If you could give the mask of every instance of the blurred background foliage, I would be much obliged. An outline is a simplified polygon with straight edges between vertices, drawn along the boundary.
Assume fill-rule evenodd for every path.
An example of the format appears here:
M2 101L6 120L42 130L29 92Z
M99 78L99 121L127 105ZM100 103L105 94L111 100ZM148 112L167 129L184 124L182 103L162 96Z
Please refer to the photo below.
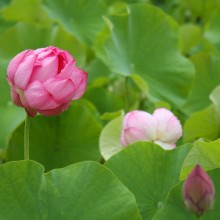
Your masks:
M85 160L90 160L104 163L102 156L108 160L105 165L115 173L121 181L135 196L139 210L143 219L171 219L170 214L176 213L178 220L196 218L184 210L180 201L180 193L182 182L195 164L200 163L211 175L217 185L219 173L220 96L220 0L34 0L0 0L0 146L0 163L23 159L23 130L25 115L24 110L13 105L10 98L10 89L6 79L7 66L10 60L18 53L26 49L34 49L51 45L67 50L75 57L78 66L85 69L89 74L87 90L82 100L74 101L69 109L61 116L46 118L39 115L31 121L30 142L30 158L42 164L47 171ZM138 143L128 148L111 158L110 157L122 149L119 143L121 118L123 113L136 109L152 112L159 107L165 107L173 111L181 121L184 129L184 136L177 144L177 149L171 152L165 152L156 145L148 143ZM217 207L212 213L201 219L220 219ZM21 163L21 170L25 171L30 164ZM145 184L144 179L148 177L152 175L150 183ZM33 172L42 168L33 164ZM6 165L4 170L10 170L13 165ZM141 219L136 210L134 219ZM94 163L90 167L95 170L98 165ZM157 186L158 182L165 183L163 187ZM140 188L150 189L143 193ZM145 160L150 154L151 160ZM131 181L126 174L130 174ZM220 198L220 191L216 194ZM95 173L97 179L99 174Z

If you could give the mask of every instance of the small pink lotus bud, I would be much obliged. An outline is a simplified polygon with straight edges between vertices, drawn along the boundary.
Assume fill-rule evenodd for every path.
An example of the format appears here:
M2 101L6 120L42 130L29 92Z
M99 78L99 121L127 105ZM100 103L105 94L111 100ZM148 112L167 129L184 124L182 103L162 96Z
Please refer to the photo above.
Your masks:
M66 110L69 106L71 101L79 98L84 94L87 83L87 73L75 66L75 60L68 52L52 46L35 50L25 50L14 57L8 65L7 75L7 79L11 87L11 96L14 103L19 106L24 107L29 116L33 117L38 113L46 116L57 115Z
M124 118L123 123L121 137L121 143L124 147L138 141L148 141L156 143L165 149L171 149L175 148L175 144L178 139L182 136L182 128L180 123L178 119L174 116L172 112L166 109L162 108L160 109L156 109L152 115L146 112L142 111L133 111L126 114Z
M213 207L214 201L215 191L214 186L211 179L208 175L200 166L201 165L196 165L195 167L187 178L183 186L182 191L184 202L186 208L192 211L197 215L199 216L203 214L206 210L208 210Z

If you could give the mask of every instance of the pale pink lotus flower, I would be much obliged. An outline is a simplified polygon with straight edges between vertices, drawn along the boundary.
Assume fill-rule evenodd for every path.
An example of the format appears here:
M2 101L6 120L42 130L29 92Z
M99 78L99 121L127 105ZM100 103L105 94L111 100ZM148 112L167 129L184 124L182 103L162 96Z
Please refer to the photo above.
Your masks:
M211 179L206 172L202 169L200 165L196 165L187 178L183 185L182 190L183 197L186 208L190 210L196 214L198 216L202 215L204 212L212 208L214 203L215 191L214 185Z
M164 108L160 108L155 110L153 114L150 114L144 111L137 110L127 113L124 118L122 127L121 140L121 145L125 146L129 145L138 141L146 141L153 142L159 145L165 149L172 149L176 147L176 142L182 135L182 127L179 121L175 115L170 111Z
M75 65L76 64L75 59L71 56L69 52L60 49L52 46L42 48L35 50L26 50L18 54L10 62L7 71L7 79L11 87L11 95L12 99L15 104L24 108L29 116L33 117L38 113L46 116L57 115L66 110L69 106L71 101L79 98L84 94L87 83L87 73Z

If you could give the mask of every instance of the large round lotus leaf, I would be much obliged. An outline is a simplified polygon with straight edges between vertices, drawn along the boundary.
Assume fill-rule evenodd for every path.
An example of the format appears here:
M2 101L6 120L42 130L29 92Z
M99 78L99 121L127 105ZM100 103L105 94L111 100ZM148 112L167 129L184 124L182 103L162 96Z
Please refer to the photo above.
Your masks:
M135 199L131 192L107 169L103 166L95 162L83 162L71 165L61 169L56 169L44 174L44 170L43 166L33 161L20 161L18 162L10 162L0 166L0 219L9 220L29 220L33 219L56 220L68 220L72 219L77 220L120 220L124 219L135 220L141 220L136 203Z
M175 150L167 151L156 145L156 144L144 142L140 142L132 145L119 153L108 160L105 165L113 171L122 182L134 195L136 199L140 212L142 216L143 220L147 220L153 218L154 215L163 207L167 197L168 193L174 185L176 185L179 181L179 177L183 161L192 146L186 145L176 148Z
M149 86L149 91L150 95L153 100L159 100L168 101L177 105L183 104L191 85L194 69L190 61L181 55L178 46L178 28L176 24L172 19L159 9L146 4L133 4L128 6L127 14L111 16L107 21L109 27L109 31L103 32L97 43L98 47L97 52L100 57L113 71L125 75L138 74L146 81ZM99 45L103 43L103 47Z
M24 50L29 49L36 49L42 47L51 46L51 45L59 47L70 52L76 60L77 64L84 64L85 60L85 48L71 35L58 26L48 27L43 27L38 25L22 22L24 23L17 23L14 27L10 28L6 31L0 36L0 52L1 58L8 59L8 61L13 58L16 54ZM34 41L33 36L38 36ZM11 46L11 42L13 42L13 47Z
M195 55L191 58L196 70L196 74L192 89L190 93L186 103L183 107L182 111L183 111L188 114L190 114L193 112L201 110L211 104L211 102L209 98L209 95L214 88L218 85L220 84L220 56L211 54L212 53L200 53Z
M186 55L190 55L198 44L201 43L202 37L202 32L201 28L196 25L189 23L185 23L187 24L183 24L180 28L180 36L179 36L181 44L182 44L182 53Z
M217 140L208 142L206 142L203 140L199 140L194 143L192 148L186 157L184 161L183 166L180 177L180 179L184 179L189 173L192 168L199 164L206 170L214 169L215 168L220 167L220 143L220 139Z
M85 70L90 74L88 79L88 83L90 84L94 83L95 80L99 81L100 79L104 79L107 83L110 78L110 72L106 65L99 59L98 58L94 58L89 64L85 66Z
M48 117L38 116L32 119L31 118L30 135L30 158L35 160L43 164L47 170L68 165L72 163L87 160L91 160L100 161L100 155L98 145L98 140L102 127L98 115L98 113L90 103L84 100L79 101L75 101L71 104L71 108L59 116L53 117ZM24 124L23 124L13 132L9 145L8 152L8 160L16 160L23 159L23 140Z
M176 220L195 220L199 218L194 214L185 209L183 202L182 193L182 187L183 181L176 186L172 189L168 196L167 200L164 207L153 219L154 220L165 220L169 219ZM220 169L215 169L213 170L208 172L208 174L211 178L215 186L215 202L214 207L212 210L208 211L203 215L198 219L204 220L215 220L220 219L220 211L219 213L220 205L220 191L218 185L219 187L220 177Z
M92 44L96 37L97 33L103 26L103 21L102 17L106 12L107 9L106 6L102 0L65 0L67 1L59 0L44 0L46 10L47 10L50 17L58 21L64 26L66 30L73 34L76 38L82 42L89 44Z
M43 9L41 2L41 0L10 0L10 4L2 10L2 14L5 20L14 21L24 21L40 23L45 23L45 24L49 22L49 19L46 12Z
M120 97L116 95L112 94L105 89L103 88L97 87L99 88L93 88L87 89L87 90L84 97L92 102L97 108L101 114L105 113L106 112L113 112L118 110L123 109L124 105L124 100Z
M13 131L24 121L25 117L25 112L23 109L16 107L18 106L8 105L10 106L0 107L0 115L1 113L0 122L0 127L1 125L0 134L0 149L6 149L8 144L8 142Z
M5 95L1 95L0 102L0 106L5 107L8 105L11 99L10 94L10 87L6 79L6 74L8 62L8 59L3 59L5 58L1 57L0 62L0 86L1 84L0 89L0 94L4 94ZM0 44L1 46L1 41Z
M99 140L99 146L101 154L105 160L108 160L110 157L124 149L124 148L120 142L120 137L122 129L122 125L123 119L122 115L118 117L109 122L103 129L100 135Z
M219 99L220 86L217 86L212 92L209 96L211 101L214 103L201 111L196 112L191 115L187 120L185 123L184 128L184 136L183 138L185 142L193 141L194 140L200 138L205 138L209 140L215 140L219 137L220 131L219 122L220 124L220 97Z
M218 138L219 137L220 129L219 125L220 121L215 108L212 104L210 106L201 111L196 112L191 115L187 120L184 125L184 136L183 138L184 142L190 142L195 140L199 138L205 138L209 140L214 140Z

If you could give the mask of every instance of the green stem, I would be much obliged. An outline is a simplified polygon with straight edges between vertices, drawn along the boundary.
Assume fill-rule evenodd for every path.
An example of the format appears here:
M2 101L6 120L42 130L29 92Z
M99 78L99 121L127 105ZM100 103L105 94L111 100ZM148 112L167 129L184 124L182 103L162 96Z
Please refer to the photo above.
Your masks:
M125 103L125 112L128 112L129 108L129 104L128 89L128 78L126 75L125 80L124 89Z
M29 136L30 120L31 119L27 114L25 122L24 135L24 158L25 160L29 160Z

